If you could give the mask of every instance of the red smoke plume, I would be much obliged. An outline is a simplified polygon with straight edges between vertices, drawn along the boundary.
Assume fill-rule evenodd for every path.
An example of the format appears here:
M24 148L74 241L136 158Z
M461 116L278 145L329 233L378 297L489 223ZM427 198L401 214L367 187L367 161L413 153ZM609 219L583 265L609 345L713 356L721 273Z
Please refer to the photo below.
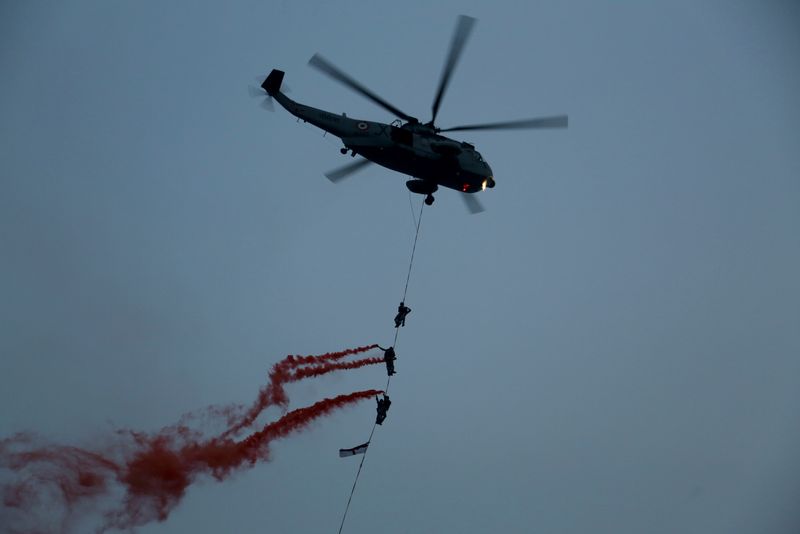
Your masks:
M108 508L100 532L112 528L129 529L156 520L163 521L180 501L189 485L202 475L210 475L221 481L239 469L251 467L257 462L269 460L271 442L307 428L311 422L336 410L379 394L380 390L366 390L322 400L310 406L293 410L240 440L232 439L232 427L215 437L205 438L202 432L181 423L151 434L125 430L117 432L112 443L94 450L48 444L30 434L20 434L0 441L0 472L7 470L16 474L16 481L0 483L3 509L0 513L0 522L12 532L66 531L81 512L91 507ZM259 393L259 399L246 415L256 414L245 424L237 424L239 430L251 424L263 408L273 402L284 408L289 403L282 384L343 369L351 369L382 362L382 358L369 358L348 362L337 361L348 355L370 350L371 346L318 356L289 356L274 366L270 372L270 384ZM52 501L63 504L64 513L55 526L43 526L47 520L54 523ZM227 415L227 410L212 407L210 414ZM122 493L122 503L112 503Z
M258 416L269 406L278 406L285 409L288 404L288 398L283 386L288 383L295 382L304 378L321 375L337 370L350 369L383 362L383 358L370 358L347 363L332 363L342 359L347 356L366 352L378 346L374 344L351 349L319 355L300 356L289 355L273 366L268 375L269 383L260 389L256 400L253 405L242 414L236 413L232 409L228 414L228 429L222 434L227 438L252 425Z
M342 351L325 353L321 355L311 355L305 356L293 355L289 355L276 365L282 365L288 367L296 367L302 365L315 364L327 361L335 361L350 355L359 354L378 347L377 343L371 345L359 347L352 349L346 349Z

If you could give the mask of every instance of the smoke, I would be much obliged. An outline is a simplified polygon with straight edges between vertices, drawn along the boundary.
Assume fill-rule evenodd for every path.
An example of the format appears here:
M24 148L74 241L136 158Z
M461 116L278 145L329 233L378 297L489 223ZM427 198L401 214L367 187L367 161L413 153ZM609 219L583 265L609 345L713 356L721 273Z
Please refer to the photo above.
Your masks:
M251 426L261 413L269 406L278 406L284 410L288 405L288 398L283 386L288 383L295 382L308 377L317 376L338 370L351 369L383 362L382 358L371 358L344 363L338 361L348 356L366 352L377 347L376 344L317 355L300 356L294 355L289 355L272 367L268 375L268 384L260 389L256 400L251 407L242 413L239 407L229 408L226 413L229 427L222 435L226 437L235 435L242 430Z
M270 442L304 430L314 421L337 410L382 393L378 390L366 390L324 399L309 406L292 410L241 439L233 439L233 433L251 425L261 410L272 402L286 410L288 400L283 384L340 370L353 369L382 362L382 358L368 358L348 362L340 361L346 356L370 350L371 346L318 356L288 356L269 371L270 383L260 391L258 400L235 425L212 437L204 437L203 431L189 427L185 422L192 417L182 417L181 422L153 434L128 430L117 431L107 443L92 450L48 443L33 434L19 434L0 441L0 469L15 474L14 480L0 485L3 508L0 521L11 532L38 532L67 531L86 515L102 511L101 533L111 528L130 529L155 520L164 521L183 498L189 486L201 476L210 476L221 482L237 471L270 459ZM230 418L230 409L210 407L209 413L219 418ZM61 507L61 516L56 519L53 510L56 503Z

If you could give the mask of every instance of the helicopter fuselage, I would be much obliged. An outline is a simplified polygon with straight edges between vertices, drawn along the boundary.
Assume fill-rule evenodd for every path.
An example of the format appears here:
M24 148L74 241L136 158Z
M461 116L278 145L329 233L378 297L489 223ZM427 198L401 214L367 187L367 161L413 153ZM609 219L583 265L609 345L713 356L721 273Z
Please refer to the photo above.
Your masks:
M466 193L474 193L495 185L492 170L473 145L441 136L429 125L409 122L403 124L398 120L391 124L350 118L344 114L337 114L298 103L278 90L274 90L269 93L291 114L340 138L344 145L343 153L349 150L353 156L359 155L381 166L415 178L406 184L413 193L431 194L438 185Z

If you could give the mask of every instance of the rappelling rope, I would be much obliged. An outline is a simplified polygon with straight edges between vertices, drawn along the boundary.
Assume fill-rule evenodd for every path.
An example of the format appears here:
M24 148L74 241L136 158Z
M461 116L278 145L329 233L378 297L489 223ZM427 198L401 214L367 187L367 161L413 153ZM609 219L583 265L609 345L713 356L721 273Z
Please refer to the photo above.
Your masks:
M423 203L420 208L419 216L416 220L416 229L408 271L406 283L404 288L402 302L404 302L406 297L414 259L415 251L422 219L422 214L425 203ZM346 518L360 475L370 445L368 445L362 456L350 494L346 506L338 532L338 534L341 534ZM396 347L400 329L398 326L395 330L394 340L391 346ZM377 421L372 427L367 443L370 444L376 428ZM391 376L388 375L384 393L388 393L391 380Z
M341 534L347 514L363 465L366 457L366 453L369 449L369 445L362 456L357 472L347 503L338 532L338 534ZM367 443L370 443L376 427L374 423Z
M412 201L411 196L412 196L410 190L408 193L409 205L412 217L413 224L413 228L417 226L417 222L416 215L415 215Z
M415 251L419 234L420 227L422 219L423 209L425 204L423 203L421 206L419 216L417 220L417 226L409 265L406 283L405 284L402 301L404 302L406 297L408 287L413 264Z

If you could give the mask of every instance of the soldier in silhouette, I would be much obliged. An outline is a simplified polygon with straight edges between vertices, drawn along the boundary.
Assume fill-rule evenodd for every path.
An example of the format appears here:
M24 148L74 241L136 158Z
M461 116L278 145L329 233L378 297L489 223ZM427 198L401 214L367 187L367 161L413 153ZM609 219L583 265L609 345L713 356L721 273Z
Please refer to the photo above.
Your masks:
M381 425L385 419L387 415L388 410L391 404L389 397L385 393L382 400L376 397L377 407L377 411L376 424Z
M389 376L395 375L394 362L397 358L393 346L386 349L382 347L378 346L378 348L384 351L384 361L386 365L387 373L388 377Z
M395 328L399 328L401 326L405 326L405 321L407 314L411 312L411 309L405 305L402 300L398 308L398 312L394 320L395 324Z

